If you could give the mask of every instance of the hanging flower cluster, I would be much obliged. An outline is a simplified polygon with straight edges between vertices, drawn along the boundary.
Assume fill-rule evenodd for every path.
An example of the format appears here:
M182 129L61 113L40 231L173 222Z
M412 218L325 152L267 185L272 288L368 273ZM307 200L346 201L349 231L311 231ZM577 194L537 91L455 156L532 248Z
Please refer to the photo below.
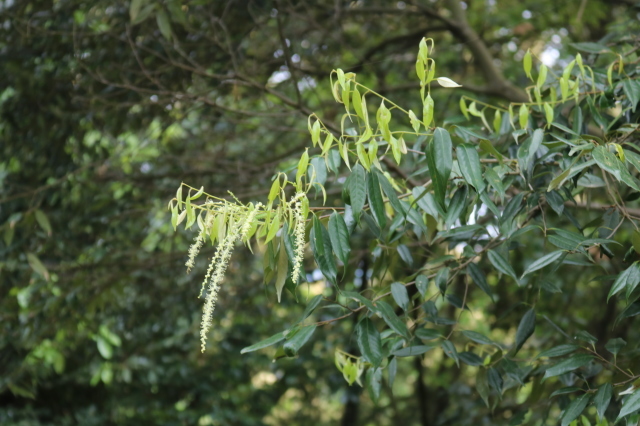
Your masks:
M256 241L265 243L274 238L280 228L280 224L288 220L294 232L294 258L290 260L293 265L291 279L297 284L301 272L304 259L306 217L308 212L308 201L304 192L299 192L287 202L282 202L277 209L272 210L273 199L271 195L267 207L261 203L244 205L237 200L233 202L209 196L206 202L200 205L190 203L204 194L202 189L192 196L190 191L185 200L182 199L182 185L176 197L168 206L172 211L172 223L175 228L186 219L185 229L188 229L197 222L199 232L189 249L188 258L185 264L188 273L194 268L196 259L208 238L213 244L217 243L216 251L209 264L201 287L200 296L205 298L202 316L201 329L201 348L204 353L208 334L212 326L213 314L216 307L219 292L232 254L237 242L248 244L255 235Z

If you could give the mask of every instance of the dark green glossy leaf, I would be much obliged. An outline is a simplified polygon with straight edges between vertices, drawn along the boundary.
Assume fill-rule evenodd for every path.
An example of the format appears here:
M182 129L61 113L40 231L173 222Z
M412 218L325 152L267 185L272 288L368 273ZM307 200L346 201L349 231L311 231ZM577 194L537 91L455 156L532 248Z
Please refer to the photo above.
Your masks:
M461 186L454 194L449 204L446 215L446 219L445 223L446 227L450 227L458 220L466 205L468 190L466 186Z
M348 298L354 299L358 301L367 307L370 311L375 312L377 311L372 302L372 301L363 296L359 293L355 292L343 291L341 295Z
M385 175L380 172L379 170L375 169L374 172L378 177L379 183L384 193L388 199L395 212L398 214L405 215L404 210L401 205L395 190Z
M488 380L487 375L487 370L484 368L479 368L477 373L475 382L476 386L476 389L485 403L486 406L489 407L489 393L490 393Z
M415 345L417 346L412 346L400 349L393 352L392 351L392 355L399 357L405 357L421 355L431 350L435 346L423 345Z
M561 426L567 426L574 420L580 416L580 415L586 407L590 400L592 395L590 394L585 394L578 397L571 402L567 407L564 412L562 416L561 422Z
M534 309L530 309L530 310L526 312L520 322L516 332L516 340L515 344L514 355L519 351L522 346L526 341L533 333L535 329L536 321L536 315Z
M364 358L376 368L380 366L383 358L382 351L382 346L380 334L373 323L369 318L365 317L359 323L356 329L358 346Z
M331 244L334 252L336 256L344 265L348 265L349 255L351 250L350 243L349 232L343 217L335 211L330 217L328 225Z
M477 355L471 352L462 352L458 354L459 360L468 365L473 366L478 366L483 365L484 361L484 360Z
M573 386L569 386L571 387L565 387L557 390L553 392L550 396L551 397L572 393L580 391L583 391L583 389L579 387Z
M367 173L367 193L370 209L373 216L380 228L385 228L386 224L386 216L384 203L377 173Z
M417 275L415 279L415 284L422 297L425 298L428 290L428 286L429 282L428 278L424 275Z
M624 400L622 407L617 419L620 419L630 414L637 412L640 408L640 390L636 390L636 391Z
M410 336L406 325L395 313L393 309L390 305L383 301L377 301L376 304L377 311L378 311L383 319L391 329L401 336L409 340Z
M415 336L422 340L433 340L442 337L441 333L433 329L424 328L420 328L415 331Z
M406 288L403 284L398 282L391 283L391 290L392 296L397 305L401 307L405 312L409 310L409 299L408 292Z
M453 343L449 340L446 340L441 343L441 346L445 354L446 355L454 360L459 367L459 359L457 351Z
M627 343L626 341L620 338L614 338L616 339L611 339L606 343L605 348L611 353L615 355L617 355L619 352Z
M583 354L576 354L567 359L560 362L546 370L543 380L552 377L567 373L574 370L584 366L590 362L593 358L593 355Z
M400 256L401 259L409 266L413 266L413 258L410 251L406 245L402 244L401 244L397 246L397 251Z
M612 396L612 387L611 383L605 383L599 388L594 398L594 405L596 406L598 417L603 420L606 411L610 403Z
M382 368L371 368L367 371L366 378L366 387L369 395L374 404L377 404L378 400L379 400L382 383Z
M566 355L575 351L580 348L578 345L568 344L563 344L565 345L560 345L540 353L535 357L536 359L544 357L555 357L559 356Z
M492 291L486 280L484 273L482 271L475 263L471 262L467 267L467 273L471 278L476 285L493 300L493 296Z
M562 257L566 253L560 249L559 251L555 251L546 255L530 264L526 269L522 275L523 278L526 275L536 271L554 262Z
M490 261L495 268L502 273L511 277L517 282L518 282L515 272L507 260L498 253L492 250L487 251L487 255Z
M477 343L485 345L491 345L498 346L496 343L482 334L474 331L469 330L465 330L461 332L464 336Z
M478 193L484 192L486 185L482 177L482 169L479 157L476 149L473 145L463 144L458 146L456 150L457 157L460 169L466 181L475 188Z
M313 219L313 226L310 236L310 240L313 254L317 264L323 274L328 280L334 284L336 284L337 278L337 269L333 255L333 250L331 244L329 233L314 214Z
M308 303L299 322L301 322L305 320L317 307L322 301L323 296L320 294L315 296L308 302Z
M242 354L254 351L271 346L279 342L285 338L285 334L288 330L281 332L276 334L253 345L243 348L240 353Z
M303 327L296 333L290 338L287 335L287 340L283 346L284 353L290 357L296 355L300 349L310 338L316 329L316 324L304 327Z
M365 204L367 195L366 186L366 177L364 168L360 164L356 164L353 168L348 180L348 190L350 199L350 203L355 217L359 217L360 214Z

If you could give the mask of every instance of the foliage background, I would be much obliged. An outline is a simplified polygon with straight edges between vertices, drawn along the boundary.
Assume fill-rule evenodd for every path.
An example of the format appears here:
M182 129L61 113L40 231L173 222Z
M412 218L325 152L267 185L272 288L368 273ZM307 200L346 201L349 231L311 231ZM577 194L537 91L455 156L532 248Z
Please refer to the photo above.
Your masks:
M240 349L287 327L300 316L308 293L331 295L321 281L300 288L299 303L292 296L277 305L273 288L263 288L260 257L237 249L222 295L208 352L200 354L198 334L201 304L197 297L205 260L188 277L183 270L192 234L172 232L165 205L182 181L191 181L224 195L227 188L243 201L264 200L274 172L291 170L309 140L305 118L312 110L325 120L339 122L341 111L329 91L328 74L336 66L357 73L362 82L414 110L420 110L414 67L417 43L424 35L436 39L439 72L465 85L457 91L434 90L437 121L461 119L457 101L461 93L497 103L521 99L519 88L528 84L520 63L526 49L561 66L576 52L568 45L637 32L638 6L628 1L442 1L430 2L226 1L107 2L6 0L0 4L0 61L2 80L0 88L0 292L0 422L4 424L351 424L419 424L508 423L522 410L551 410L550 420L569 401L528 403L526 386L492 414L474 392L472 371L438 356L402 360L392 394L387 387L378 406L360 388L348 386L333 365L334 349L355 347L352 321L320 328L298 357L272 363L273 350L239 356ZM603 304L610 287L595 283L579 286L580 277L564 276L563 292L548 299L544 309L554 313L572 307L560 325L572 331L587 329L602 341L615 336L633 342L635 335L630 321L612 331L611 325L622 306ZM500 318L491 337L513 336L521 315L508 309L519 304L521 295L506 288L500 294L500 307L476 306L488 316L511 312ZM364 274L372 265L372 241L364 234L354 248L351 276ZM540 257L545 247L527 243L513 264L520 271L525 260ZM339 187L329 191L329 205L341 205ZM408 172L395 166L389 171L404 178Z

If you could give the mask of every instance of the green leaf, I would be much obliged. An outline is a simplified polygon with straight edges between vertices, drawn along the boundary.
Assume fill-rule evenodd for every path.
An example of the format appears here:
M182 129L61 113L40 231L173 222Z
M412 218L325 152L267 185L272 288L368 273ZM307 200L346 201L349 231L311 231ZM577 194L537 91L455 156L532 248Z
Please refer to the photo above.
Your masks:
M493 296L492 291L486 280L486 278L482 271L475 263L471 262L467 267L467 273L471 278L475 284L493 300Z
M459 357L456 349L453 343L449 340L446 340L441 343L441 346L445 354L456 362L456 363L459 368Z
M261 349L271 346L279 342L285 338L285 334L290 330L286 330L276 334L253 345L244 348L239 352L242 354L255 351Z
M631 104L632 112L635 112L639 101L640 101L640 82L630 79L626 79L621 82L626 95Z
M578 397L571 402L567 407L562 415L561 426L567 426L574 420L579 417L590 401L591 397L591 394L585 394L579 397Z
M348 180L348 189L350 197L350 204L353 210L353 215L358 218L365 204L366 198L366 177L364 168L360 164L356 164L353 168L350 176Z
M459 218L463 211L466 205L468 190L466 185L464 185L456 191L453 196L449 204L447 211L445 225L448 227L452 226Z
M436 330L432 329L424 328L420 328L415 331L415 336L422 340L433 340L442 337L441 333Z
M621 349L625 346L626 346L627 342L621 338L614 338L616 339L611 339L606 343L605 347L610 353L614 354L614 356L618 354Z
M532 56L530 50L529 51L528 49L523 58L523 68L527 77L533 81L532 74L531 76L532 64Z
M408 292L406 288L403 284L398 282L391 283L391 290L392 296L397 305L402 308L406 312L409 308L409 299Z
M447 285L449 278L450 272L450 268L444 267L438 271L434 280L437 287L442 295L446 294Z
M555 391L551 393L550 397L552 397L566 394L573 393L579 391L583 391L583 389L579 387L573 386L569 386L571 387L564 387Z
M596 342L597 344L598 339L597 338L586 331L583 330L578 332L575 336L575 338L589 343L594 346Z
M487 372L487 376L489 384L496 392L501 395L503 390L504 382L501 374L497 369L492 367Z
M410 335L406 325L395 313L393 308L387 303L383 301L376 301L376 309L382 318L392 330L409 341Z
M466 181L475 188L478 193L483 192L486 187L486 184L482 178L482 170L480 160L476 149L473 145L463 144L456 148L457 157L460 169Z
M461 332L464 336L477 343L484 345L489 345L498 346L496 343L482 334L474 331L469 330L465 330Z
M515 272L507 260L503 258L500 254L490 249L487 253L489 259L492 264L498 271L511 277L517 282L518 282L517 276L516 276Z
M489 393L490 395L489 385L487 377L487 370L484 368L479 368L477 373L475 383L476 385L476 389L485 403L488 408L490 407L489 400Z
M477 355L471 352L462 352L458 354L459 359L464 363L471 366L478 366L483 365L484 360Z
M310 240L313 254L317 264L323 274L328 280L334 284L336 284L337 276L337 268L333 256L333 250L331 244L329 233L324 227L315 215L313 217L313 222L312 231L310 235Z
M425 298L427 293L429 281L427 277L424 275L417 275L415 279L415 284L422 297Z
M616 420L620 419L639 410L640 410L640 389L634 392L625 400L623 404L620 412Z
M637 264L635 263L628 268L626 270L619 274L617 278L613 284L608 294L607 301L608 302L610 298L619 292L626 287L628 282L634 276L638 274L636 272Z
M38 274L43 277L47 281L49 281L49 273L47 269L44 265L36 255L32 253L26 253L27 260L30 267Z
M384 203L377 174L375 172L367 174L367 192L370 209L374 218L381 229L385 228L386 224L386 216Z
M535 329L536 321L536 315L534 309L531 309L525 313L518 326L516 333L516 339L514 351L514 355L519 351L522 346L526 341L533 333Z
M322 301L324 295L320 294L315 296L314 296L308 303L304 311L300 320L298 321L300 322L304 321L317 307Z
M376 169L374 171L378 176L378 181L389 201L395 212L404 216L404 210L399 200L395 190L391 184L388 180L386 176Z
M444 211L445 209L444 200L453 162L452 153L452 145L449 133L444 128L437 128L434 132L434 136L428 145L427 161L434 186L436 201Z
M566 253L562 250L558 250L548 254L530 264L523 273L521 278L528 274L536 271L554 262L564 255Z
M335 212L330 216L328 224L330 240L333 250L337 257L345 266L348 265L349 257L351 249L348 229L344 220L343 216Z
M377 405L380 395L382 380L382 368L371 368L367 371L366 378L366 387L369 395L372 401Z
M375 312L377 312L377 310L374 306L371 300L368 299L360 294L361 293L346 291L341 292L342 296L356 300L367 307L370 311Z
M415 346L411 346L400 349L393 352L392 351L392 355L399 357L405 357L421 355L429 351L434 348L434 346L424 345L417 345Z
M97 347L99 352L103 358L107 359L111 359L113 355L113 349L111 345L107 340L100 336L96 338Z
M493 187L500 197L502 202L504 203L505 190L504 186L503 181L495 171L493 168L487 167L485 170L485 177L491 186Z
M584 366L590 362L593 358L593 356L588 354L576 354L567 359L562 361L550 368L546 370L543 380L545 380L550 377L561 375L579 368Z
M366 317L361 320L356 329L358 346L365 360L371 363L375 368L379 367L383 359L382 350L382 346L380 334L373 323L369 318Z
M569 354L580 348L578 345L568 344L563 344L565 345L560 345L550 349L542 352L536 355L535 359L546 357L555 357Z
M600 419L604 419L605 412L609 405L612 397L612 387L611 383L605 383L600 387L595 395L594 400L594 404L596 407L598 416Z
M284 353L290 357L295 356L303 345L308 341L316 329L316 325L312 325L303 327L298 331L290 338L287 335L287 340L283 346Z
M577 50L589 53L598 54L608 52L611 50L607 46L602 44L591 42L581 42L579 43L569 43L570 46Z
M397 246L397 251L400 256L400 257L408 266L412 266L413 264L413 258L410 251L406 245L402 244L401 244Z
M48 218L42 210L37 209L36 211L35 209L35 218L42 230L46 232L48 236L52 236L52 229Z
M613 175L617 180L626 184L637 191L640 191L640 186L636 183L635 178L632 177L624 164L612 153L605 147L600 145L594 148L592 152L593 157L600 168Z
M159 9L156 14L156 18L159 29L164 38L170 41L172 37L172 30L168 15L163 9Z

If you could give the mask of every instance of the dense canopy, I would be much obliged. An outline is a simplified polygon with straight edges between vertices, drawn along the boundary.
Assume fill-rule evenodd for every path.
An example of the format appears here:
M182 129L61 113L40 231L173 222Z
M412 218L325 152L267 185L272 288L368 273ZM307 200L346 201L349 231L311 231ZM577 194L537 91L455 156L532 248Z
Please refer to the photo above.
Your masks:
M583 415L582 424L612 424L619 417L634 425L640 405L637 330L640 236L638 120L640 26L638 5L628 0L536 1L208 1L204 0L58 1L0 1L0 284L0 423L9 425L90 424L344 424L568 424ZM228 260L201 351L201 323L211 286L197 299L211 260L234 232L243 237ZM189 274L185 274L191 246L198 234L207 236Z

